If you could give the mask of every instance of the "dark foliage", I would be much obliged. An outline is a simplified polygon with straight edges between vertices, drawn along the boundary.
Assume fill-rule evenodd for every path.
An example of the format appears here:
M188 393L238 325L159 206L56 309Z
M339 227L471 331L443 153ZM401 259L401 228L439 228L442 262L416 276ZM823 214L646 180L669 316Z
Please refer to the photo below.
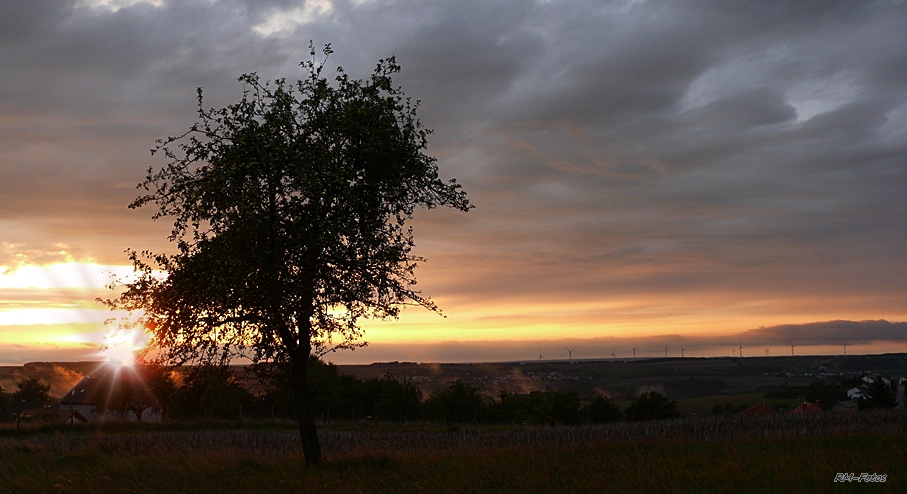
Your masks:
M422 418L422 391L412 380L404 378L398 379L388 374L382 377L363 381L353 376L339 374L336 366L313 357L310 361L308 375L314 413L324 421L335 419L350 420L364 419L405 422ZM292 390L288 382L286 369L267 364L259 364L256 368L256 373L262 381L263 392L260 403L265 412L273 411L277 417L292 417Z
M131 412L140 422L146 410L150 409L159 413L163 412L165 407L176 400L176 387L173 381L169 367L153 363L142 362L132 366L126 366L115 372L109 372L102 377L104 381L101 388L108 390L105 401L107 409L125 414Z
M203 365L191 368L184 378L184 385L176 390L173 414L177 417L184 418L215 418L237 420L245 408L247 414L252 410L255 403L255 398L237 378L233 370L229 366L213 365Z
M378 420L397 421L401 422L414 419L420 415L421 409L422 391L413 381L406 379L397 379L387 374L380 378L374 378L363 383L363 396L365 397L364 412Z
M868 397L864 400L862 400L864 408L868 408L889 409L897 406L896 392L893 385L887 384L880 375L874 376L874 382L869 386L868 393ZM894 382L889 379L889 383Z
M660 420L679 418L682 416L677 409L675 401L669 400L659 393L654 391L643 394L628 407L624 413L626 420L631 421Z
M591 423L605 423L618 422L623 420L623 414L615 401L608 397L599 394L594 397L586 408L586 412L588 419Z
M50 385L43 382L40 378L34 377L30 377L16 382L18 390L12 393L12 397L14 401L36 402L47 402L52 400L49 393L50 389Z
M788 386L786 382L782 386L775 390L764 394L764 398L779 399L795 399L819 404L825 411L829 410L839 401L847 399L847 390L858 385L857 382L849 381L842 381L837 384L832 384L822 380L817 380L806 386Z
M417 208L448 206L466 212L471 206L457 183L441 181L435 159L424 154L430 132L422 127L413 104L391 80L400 69L393 57L380 61L370 79L353 80L340 69L333 81L328 81L311 45L311 60L300 64L309 76L293 85L282 79L264 84L255 73L240 77L246 88L240 101L221 109L204 109L199 88L197 123L184 135L160 141L158 148L170 162L158 171L150 168L140 187L145 190L129 207L157 206L153 219L172 218L176 254L129 253L139 277L117 299L106 302L111 308L143 314L130 323L152 332L152 344L167 362L223 365L235 357L289 365L294 405L307 463L317 463L321 457L307 372L311 356L361 345L360 318L396 318L405 305L417 305L438 312L436 305L415 289L415 268L422 259L412 255L413 231L406 225ZM326 59L332 53L328 45L323 52Z
M458 380L446 387L434 391L425 404L426 410L430 417L447 422L475 423L479 421L482 410L482 399L478 387Z

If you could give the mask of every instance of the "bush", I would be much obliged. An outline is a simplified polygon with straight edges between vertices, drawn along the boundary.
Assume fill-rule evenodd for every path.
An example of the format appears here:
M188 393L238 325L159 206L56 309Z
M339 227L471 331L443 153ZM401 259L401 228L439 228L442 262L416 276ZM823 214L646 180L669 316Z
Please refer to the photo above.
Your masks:
M17 382L18 390L12 394L15 401L38 402L43 402L52 401L49 392L51 385L44 383L40 378L32 377Z
M363 383L365 407L364 412L377 420L400 421L411 420L421 415L422 390L412 380L404 378L399 380L386 373L383 377L371 379Z
M615 401L598 393L592 400L586 409L586 414L590 422L595 423L605 423L618 422L623 419L623 415L619 407Z
M425 407L432 417L446 421L455 422L478 422L482 409L482 398L479 394L479 387L457 380L447 387L435 390L426 402Z
M236 377L232 369L228 366L205 365L193 367L189 370L184 379L184 385L176 391L177 416L185 418L196 417L215 417L223 419L235 419L240 417L241 409L251 410L254 405L255 398L242 384Z
M675 401L669 400L662 395L654 391L652 391L642 395L629 406L625 412L625 416L628 421L661 420L680 418L681 414L677 410Z

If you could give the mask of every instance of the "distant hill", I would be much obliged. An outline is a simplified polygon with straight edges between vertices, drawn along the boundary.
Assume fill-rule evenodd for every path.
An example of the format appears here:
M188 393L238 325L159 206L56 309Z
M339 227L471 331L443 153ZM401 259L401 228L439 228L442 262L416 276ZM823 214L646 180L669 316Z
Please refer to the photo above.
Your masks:
M612 359L563 361L539 361L500 363L438 363L386 362L367 365L338 365L339 371L365 380L390 374L398 378L413 379L427 394L455 380L465 381L479 386L486 394L495 395L502 391L525 393L535 390L571 390L585 396L603 393L625 399L647 390L656 390L667 394L670 399L690 399L704 396L764 393L783 386L806 385L818 379L834 382L862 374L880 374L893 377L907 377L907 354L885 354L881 355L756 357ZM38 377L51 385L51 395L60 396L85 375L96 372L103 362L34 362L19 366L0 367L0 385L5 393L16 391L16 382L28 377Z

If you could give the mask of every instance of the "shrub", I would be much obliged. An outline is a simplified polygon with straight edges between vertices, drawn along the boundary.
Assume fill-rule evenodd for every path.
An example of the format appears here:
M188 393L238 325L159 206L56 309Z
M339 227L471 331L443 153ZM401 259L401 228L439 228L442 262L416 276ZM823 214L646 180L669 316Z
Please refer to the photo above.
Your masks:
M654 391L650 391L642 395L629 406L625 412L625 416L628 421L660 420L680 418L681 414L677 410L675 401L669 400L662 395Z
M598 394L592 400L586 409L586 414L590 422L595 423L605 423L618 422L623 419L623 415L618 405L611 398Z

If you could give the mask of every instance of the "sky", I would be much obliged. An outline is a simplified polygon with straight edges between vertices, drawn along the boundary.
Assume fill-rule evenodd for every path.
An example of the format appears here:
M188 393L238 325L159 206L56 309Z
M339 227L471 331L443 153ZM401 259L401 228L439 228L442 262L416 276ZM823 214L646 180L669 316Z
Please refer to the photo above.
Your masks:
M128 210L147 168L164 166L165 158L148 153L156 139L183 133L196 119L196 88L203 87L207 108L238 102L243 89L236 77L254 71L265 79L301 77L310 42L334 47L327 67L341 66L353 77L368 77L378 60L394 55L402 68L394 82L420 103L419 117L433 133L427 153L437 158L443 178L457 178L476 207L471 212L418 211L413 221L417 254L428 259L417 271L420 288L443 309L445 318L421 309L407 309L398 321L364 321L366 348L328 355L336 363L523 360L581 358L675 356L826 354L907 352L907 4L900 1L813 2L357 0L11 0L0 4L0 364L99 359L111 314L94 299L113 295L104 284L130 276L126 249L174 252L166 239L171 224L151 221L152 209ZM139 336L118 345L142 344Z

